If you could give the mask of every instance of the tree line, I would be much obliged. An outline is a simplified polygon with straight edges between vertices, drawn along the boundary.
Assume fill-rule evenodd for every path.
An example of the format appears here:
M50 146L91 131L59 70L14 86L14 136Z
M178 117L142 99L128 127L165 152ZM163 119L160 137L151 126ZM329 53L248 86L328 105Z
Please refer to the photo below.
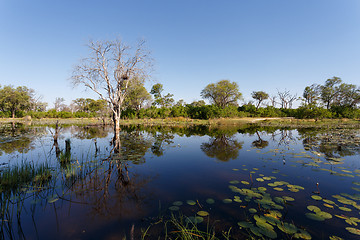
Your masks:
M79 98L74 100L67 107L63 98L56 98L53 108L46 111L47 104L40 101L34 90L23 86L18 87L6 86L0 87L0 117L20 117L27 115L38 118L47 117L104 117L109 116L113 119L115 133L120 130L119 123L121 119L183 117L198 119L204 119L224 117L243 117L247 116L313 118L360 118L359 104L360 100L360 88L353 84L344 83L338 76L326 80L324 84L314 84L305 87L303 94L299 97L287 90L282 91L278 90L276 94L271 96L264 91L252 91L252 100L239 105L239 101L243 99L237 83L226 80L221 80L215 83L208 84L201 92L201 98L209 100L210 104L206 104L204 100L195 101L191 103L186 103L182 100L175 102L171 93L164 93L163 85L159 83L152 86L149 93L144 86L145 81L149 79L152 69L152 59L149 52L146 48L143 40L139 41L137 45L131 46L118 39L110 41L90 41L88 45L89 56L83 59L74 67L71 79L74 86L80 85L93 91L99 96L99 100ZM293 104L298 101L302 101L298 108L293 109Z
M360 88L356 85L344 83L338 76L326 80L324 84L314 84L306 86L301 97L291 94L288 90L278 91L277 95L271 96L264 91L252 91L252 100L241 105L237 104L242 97L237 83L224 80L207 85L201 92L202 97L209 100L211 104L207 104L204 100L195 101L189 104L181 100L175 102L171 93L164 93L163 85L159 83L153 85L149 93L141 81L134 81L124 101L121 118L128 119L182 117L196 119L205 119L225 117L284 117L307 118L360 118ZM34 90L23 86L18 87L6 86L0 88L0 117L22 117L26 115L36 118L54 118L111 117L111 111L106 101L102 99L95 100L90 98L77 98L67 106L63 98L55 98L54 107L46 111L47 103L42 102L37 98ZM300 106L294 109L291 105L296 101L301 101Z

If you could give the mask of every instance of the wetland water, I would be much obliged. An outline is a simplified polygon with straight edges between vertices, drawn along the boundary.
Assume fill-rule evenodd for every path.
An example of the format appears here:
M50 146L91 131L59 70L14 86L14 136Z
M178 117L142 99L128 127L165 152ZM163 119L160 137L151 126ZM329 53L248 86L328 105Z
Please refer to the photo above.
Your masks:
M209 128L205 126L186 127L124 127L115 149L111 128L85 126L33 127L21 125L2 125L0 129L1 211L1 239L124 239L141 239L144 230L148 229L145 239L165 239L165 222L167 227L167 239L175 239L178 230L169 222L172 216L190 226L196 225L198 229L205 231L210 225L221 239L221 231L230 231L231 239L312 239L359 239L360 229L360 131L355 129L317 129L239 128Z

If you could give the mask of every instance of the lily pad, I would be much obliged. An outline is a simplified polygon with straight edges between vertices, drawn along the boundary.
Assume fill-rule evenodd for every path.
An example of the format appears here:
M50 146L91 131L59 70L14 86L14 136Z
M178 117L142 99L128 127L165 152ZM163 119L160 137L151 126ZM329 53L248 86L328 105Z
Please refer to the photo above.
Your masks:
M209 215L210 214L206 211L199 211L196 213L200 216L204 217Z
M236 223L241 227L246 228L250 228L254 226L251 222L249 222L244 221Z
M237 180L233 180L228 182L231 184L238 184L240 182Z
M308 207L307 205L307 209L311 211L317 213L315 212L320 212L321 211L320 208L316 207L318 206L309 205Z
M277 224L277 227L282 231L287 234L292 234L296 233L298 229L297 228L295 225L287 223L279 223L281 224Z
M249 185L250 183L246 181L241 181L242 184Z
M343 238L333 235L328 237L330 238L328 239L333 240L345 240Z
M311 213L307 213L304 215L310 219L317 221L323 221L326 219L322 217L317 214Z
M187 204L192 206L197 204L196 203L196 202L192 200L187 200Z
M195 217L192 216L185 219L187 220L185 220L187 223L192 222L190 223L197 224L203 222L204 219L203 218L199 216L195 216Z
M311 198L315 200L322 200L322 197L317 195L312 195Z
M349 208L343 207L339 207L340 210L348 212L353 211Z
M232 199L223 199L223 203L229 204L227 203L232 203Z
M360 235L360 229L358 229L350 227L346 227L346 230L350 232L351 233L355 234L356 235Z
M183 202L181 201L177 201L173 202L174 207L175 206L179 206L183 205Z
M206 199L206 202L209 204L214 204L215 202L215 200L211 198L207 198L209 199Z
M169 210L174 211L178 211L179 209L179 207L177 206L173 206L169 207Z
M287 201L295 201L295 199L291 197L287 196L283 196L282 198Z
M258 211L256 209L252 208L251 207L248 211L251 213L256 213Z

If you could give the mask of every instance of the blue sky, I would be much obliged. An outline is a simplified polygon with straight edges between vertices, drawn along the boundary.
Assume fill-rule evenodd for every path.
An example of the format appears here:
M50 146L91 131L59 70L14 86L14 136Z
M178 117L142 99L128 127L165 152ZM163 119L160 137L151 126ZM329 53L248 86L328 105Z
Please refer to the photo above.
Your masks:
M300 97L305 86L315 83L323 84L327 78L335 76L341 77L344 82L360 85L360 0L236 0L232 1L192 0L151 0L114 1L66 0L59 1L37 0L0 0L0 85L26 86L32 88L52 107L56 97L64 97L67 103L79 97L98 97L80 87L73 89L69 80L73 66L88 53L85 45L89 39L106 40L120 37L129 44L135 44L138 39L145 38L155 60L155 71L150 82L146 85L149 91L152 84L159 82L164 85L165 93L171 92L176 100L183 99L188 103L201 99L200 92L208 84L224 79L237 82L246 101L251 99L251 92L262 90L274 95L279 90L289 90Z

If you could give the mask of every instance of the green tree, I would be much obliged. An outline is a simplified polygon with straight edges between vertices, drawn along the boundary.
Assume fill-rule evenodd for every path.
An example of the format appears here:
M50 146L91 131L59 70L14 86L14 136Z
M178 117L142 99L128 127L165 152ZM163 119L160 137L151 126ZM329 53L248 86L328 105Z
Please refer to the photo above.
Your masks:
M334 100L334 105L338 106L345 107L355 108L356 106L360 101L360 88L353 84L349 84L343 83L337 87L337 91L338 93Z
M221 80L221 81L207 85L201 92L201 96L206 99L208 99L214 104L222 108L224 108L230 104L237 105L237 101L242 98L240 97L243 95L239 92L239 88L236 82L232 82L232 83L228 80Z
M258 109L261 103L265 100L269 98L269 96L266 92L262 91L253 91L252 94L252 98L254 98L257 102L256 109Z
M316 106L317 102L317 101L319 98L319 93L320 95L319 89L320 91L320 86L316 84L313 84L310 86L305 87L303 94L303 95L305 106Z
M24 86L20 86L16 88L12 86L4 86L4 87L0 89L0 107L2 111L7 111L11 112L12 119L16 117L15 116L18 111L25 110L29 110L31 106L32 93L35 91Z
M146 102L150 102L152 98L151 97L150 93L148 92L144 86L144 82L138 79L133 80L129 85L129 91L125 99L125 104L126 108L130 108L135 110L137 111L144 107L144 106Z
M330 79L327 79L325 83L325 84L320 87L321 95L321 99L326 106L327 109L329 109L334 101L336 99L339 92L338 86L341 84L342 80L338 77L334 77Z
M155 106L157 105L161 107L171 107L174 103L173 94L168 93L167 95L163 96L162 94L163 90L164 92L163 85L159 83L154 85L153 86L150 92L154 96L154 100L153 105Z

